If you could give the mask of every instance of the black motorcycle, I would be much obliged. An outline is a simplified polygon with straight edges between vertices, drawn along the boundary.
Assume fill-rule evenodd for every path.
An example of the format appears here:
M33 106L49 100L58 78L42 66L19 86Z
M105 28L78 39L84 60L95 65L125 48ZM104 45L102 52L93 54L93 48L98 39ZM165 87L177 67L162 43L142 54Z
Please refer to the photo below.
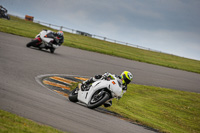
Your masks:
M0 18L5 18L9 20L10 20L10 16L7 14L7 9L3 7L0 5Z

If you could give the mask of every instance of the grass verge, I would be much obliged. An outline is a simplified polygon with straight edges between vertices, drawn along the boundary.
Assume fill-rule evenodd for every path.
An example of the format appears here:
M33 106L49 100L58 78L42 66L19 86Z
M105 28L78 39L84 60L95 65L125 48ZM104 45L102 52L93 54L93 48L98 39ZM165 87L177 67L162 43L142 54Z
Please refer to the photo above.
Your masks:
M113 105L109 108L105 108L108 110L119 114L125 118L132 121L158 130L162 132L179 133L200 133L200 94L169 89L142 85L130 84L127 93L125 93L123 97L119 100L113 99ZM4 111L0 110L0 132L4 133L9 132L15 132L19 133L24 132L42 132L40 133L47 132L63 132L44 125L38 124L32 121ZM73 84L72 89L76 87L78 84Z
M113 105L106 109L110 111L118 114L130 121L153 128L161 132L180 133L200 133L200 94L196 93L182 91L164 88L134 84L130 84L128 87L128 90L120 100L113 99ZM76 83L71 86L71 90L75 88L78 83Z
M200 94L169 89L149 86L142 85L130 84L128 90L120 100L113 100L113 106L107 109L123 116L124 117L141 124L157 129L162 132L181 133L196 133L200 132Z
M189 59L177 56L167 54L140 49L128 46L118 44L92 38L66 32L65 33L65 40L63 45L72 47L101 53L115 56L137 61L149 63L177 69L198 73L200 73L200 61L196 60ZM50 28L31 22L30 22L11 16L11 20L9 21L4 19L0 19L0 31L18 35L33 38L43 29L50 29Z
M3 133L63 133L63 132L53 128L52 127L40 124L37 123L32 121L16 115L2 110L0 110L0 132Z

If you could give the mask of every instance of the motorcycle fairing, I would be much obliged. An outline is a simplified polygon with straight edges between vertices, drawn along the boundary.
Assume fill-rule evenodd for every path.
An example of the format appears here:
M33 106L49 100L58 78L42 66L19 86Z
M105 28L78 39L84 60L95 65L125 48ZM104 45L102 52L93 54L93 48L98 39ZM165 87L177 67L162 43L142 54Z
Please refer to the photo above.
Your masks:
M122 88L118 85L117 80L110 80L110 81L104 80L102 80L94 82L88 91L82 91L80 88L78 94L78 99L79 101L84 103L87 104L88 104L94 93L99 90L103 89L107 89L111 91L112 92L112 96L111 97L117 96L121 96L122 92ZM116 84L111 83L114 81L115 83Z
M55 39L46 37L45 36L50 33L50 31L41 30L43 31L40 32L40 36L43 41L47 43L48 43L54 40Z

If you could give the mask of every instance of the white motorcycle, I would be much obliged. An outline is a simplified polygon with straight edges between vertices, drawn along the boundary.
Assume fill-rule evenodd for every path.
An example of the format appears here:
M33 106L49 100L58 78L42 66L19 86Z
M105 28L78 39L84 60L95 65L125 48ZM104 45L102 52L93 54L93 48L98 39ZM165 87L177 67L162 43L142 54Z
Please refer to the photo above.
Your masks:
M56 45L58 44L53 42L58 42L58 38L53 35L52 31L48 30L43 30L34 38L36 39L34 39L25 46L30 47L30 46L37 47L40 49L44 49L42 48L49 49L50 49L50 52L53 53L54 53L55 49L59 47L59 45Z
M116 79L112 80L102 79L95 82L90 85L89 86L86 90L82 90L81 87L82 84L80 83L79 82L78 87L71 91L71 92L69 95L69 100L72 102L79 102L83 103L87 105L87 107L91 109L96 108L102 105L108 101L109 101L114 98L121 98L123 94L122 87L122 82L115 78Z

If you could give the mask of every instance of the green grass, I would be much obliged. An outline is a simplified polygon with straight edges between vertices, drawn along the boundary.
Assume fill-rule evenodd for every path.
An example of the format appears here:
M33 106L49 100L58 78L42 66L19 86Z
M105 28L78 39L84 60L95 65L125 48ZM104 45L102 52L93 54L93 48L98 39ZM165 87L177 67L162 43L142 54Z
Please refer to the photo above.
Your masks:
M113 106L107 109L115 112L121 115L126 118L131 119L131 120L153 128L163 132L180 133L200 133L200 94L194 93L175 90L163 88L141 85L131 84L128 86L128 90L120 100L113 100Z
M148 86L131 84L127 92L120 101L114 100L112 108L107 108L110 110L120 114L125 117L143 124L154 128L164 132L181 133L187 132L194 133L200 132L200 94L193 93L174 90L156 87L152 87ZM120 57L128 59L133 60L169 67L193 72L200 73L200 61L189 59L171 55L149 51L131 47L104 41L92 38L74 34L69 33L65 32L65 41L64 45L72 47L106 54ZM30 22L11 16L11 20L0 19L0 31L18 35L33 38L43 29L51 29L44 26L34 23ZM27 131L32 130L33 123L29 124L29 122L22 118L24 120L18 120L18 117L1 111L1 119L0 132L15 132L19 130L19 132ZM47 130L46 128L44 129L36 129L37 131L32 132L41 132Z
M81 49L102 53L115 56L137 61L149 63L177 69L198 73L200 73L200 61L185 58L177 56L167 54L140 49L128 46L118 44L105 41L93 38L83 36L66 32L65 33L65 40L63 45ZM18 35L33 38L43 29L50 29L50 28L31 22L26 21L12 16L10 21L4 19L0 19L0 31Z
M200 94L196 93L182 91L165 88L156 87L152 86L148 86L135 84L128 85L128 90L123 96L120 100L113 99L113 105L106 109L113 112L119 114L130 121L156 129L162 132L179 133L200 133ZM71 87L70 85L71 90L75 88L78 83L74 83Z
M2 110L0 110L0 132L3 133L63 133L63 132L53 128L52 127L40 124L37 123L32 121L16 115Z
M124 117L130 120L153 128L158 130L162 132L179 133L200 133L200 94L169 89L142 85L131 84L128 86L128 90L120 100L113 99L113 105L109 108L105 108L119 114ZM48 126L42 125L10 113L0 110L0 132L4 133L9 132L21 133L22 132L41 132L39 133L48 132L48 133L55 132L62 132L52 128ZM75 88L76 84L74 84L72 88Z

